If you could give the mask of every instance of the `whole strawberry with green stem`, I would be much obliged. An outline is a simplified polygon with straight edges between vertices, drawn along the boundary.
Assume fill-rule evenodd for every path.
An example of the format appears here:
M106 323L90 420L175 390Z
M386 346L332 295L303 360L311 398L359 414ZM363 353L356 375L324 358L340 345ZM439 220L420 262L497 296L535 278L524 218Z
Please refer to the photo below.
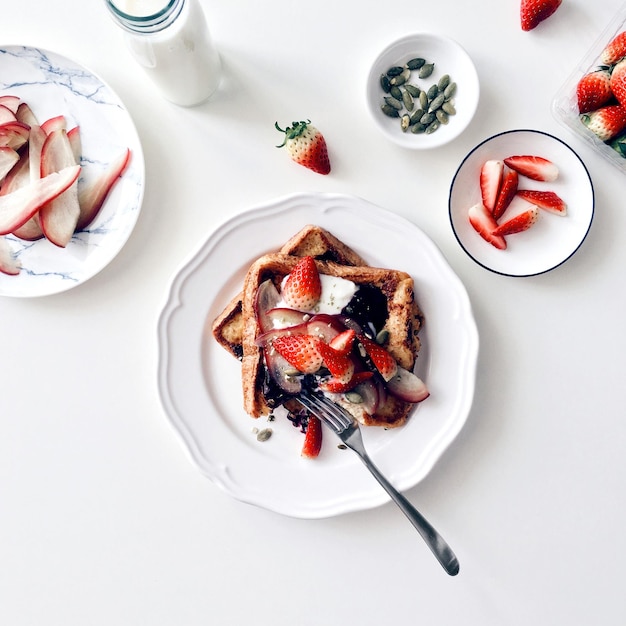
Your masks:
M325 175L329 173L331 169L327 146L326 142L321 132L311 124L310 120L305 121L292 122L292 126L288 127L283 130L276 121L275 126L278 131L285 134L285 140L278 147L285 147L293 161L310 169L318 173Z
M608 105L597 110L581 115L581 120L602 142L607 142L621 134L626 128L626 109L617 103L616 105Z
M585 113L596 110L609 103L613 95L610 84L611 82L611 73L609 67L603 66L586 74L579 80L576 90L577 104L579 113Z

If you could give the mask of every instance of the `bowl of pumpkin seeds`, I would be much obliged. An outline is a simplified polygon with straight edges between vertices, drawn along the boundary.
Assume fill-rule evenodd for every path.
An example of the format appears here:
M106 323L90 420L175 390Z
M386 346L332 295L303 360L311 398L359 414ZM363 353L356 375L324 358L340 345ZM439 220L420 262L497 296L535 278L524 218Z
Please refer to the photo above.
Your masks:
M405 36L388 45L378 56L372 65L367 79L367 104L375 123L388 138L404 147L414 149L431 149L445 144L457 137L467 128L477 109L480 91L478 76L474 65L469 55L456 41L441 35L429 33L413 33Z

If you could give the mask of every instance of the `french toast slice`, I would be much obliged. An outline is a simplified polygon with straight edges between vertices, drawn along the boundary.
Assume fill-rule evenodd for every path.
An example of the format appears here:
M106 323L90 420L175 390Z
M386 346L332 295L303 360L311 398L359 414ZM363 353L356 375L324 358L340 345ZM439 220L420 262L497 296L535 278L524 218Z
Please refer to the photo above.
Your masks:
M317 258L315 262L319 273L344 278L361 287L373 287L383 295L387 311L383 329L388 337L385 347L405 370L412 370L420 347L418 335L423 318L414 296L414 283L410 275L402 271L376 268L365 265L347 265ZM242 350L242 377L244 408L253 418L269 414L273 409L265 395L267 371L264 363L263 350L256 342L259 332L255 309L256 292L261 284L269 278L279 288L282 281L293 269L300 260L298 256L280 253L264 255L252 264L245 277L241 308L243 323ZM362 424L395 427L404 424L413 405L387 393L384 402L380 403L374 414L368 414L360 404L351 403L340 397L334 398L353 414Z
M363 266L368 265L358 254L328 231L316 225L308 224L286 242L279 251L281 254L292 255L298 257L310 256L316 259L335 262L342 265ZM241 359L243 355L242 344L244 322L242 314L242 302L243 292L240 292L231 300L219 316L213 321L212 332L214 337L219 344L236 358Z

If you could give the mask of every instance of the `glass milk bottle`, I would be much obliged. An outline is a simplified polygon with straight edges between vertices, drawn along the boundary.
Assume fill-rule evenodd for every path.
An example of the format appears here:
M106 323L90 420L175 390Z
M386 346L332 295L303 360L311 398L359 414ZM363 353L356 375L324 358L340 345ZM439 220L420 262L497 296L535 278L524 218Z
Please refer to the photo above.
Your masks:
M197 0L104 0L115 20L124 30L127 45L133 56L160 89L164 97L174 103L183 106L192 106L203 102L216 90L220 80L221 68L220 59L211 39L203 10Z

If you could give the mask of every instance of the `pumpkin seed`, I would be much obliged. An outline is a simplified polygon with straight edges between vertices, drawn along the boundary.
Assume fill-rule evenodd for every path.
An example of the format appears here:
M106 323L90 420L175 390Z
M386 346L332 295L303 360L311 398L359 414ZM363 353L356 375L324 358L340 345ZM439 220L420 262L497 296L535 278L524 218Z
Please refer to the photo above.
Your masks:
M386 74L381 74L380 79L380 85L383 90L385 93L389 93L391 88L390 80Z
M412 125L418 123L425 112L422 108L419 108L414 111L411 115L411 123Z
M413 134L419 134L424 132L426 128L426 126L422 124L414 124L416 125L412 125L410 129Z
M454 93L455 93L457 85L456 82L451 82L444 90L444 94L446 98L447 99L451 98Z
M434 69L434 63L425 63L419 70L418 74L419 78L425 78L429 77L432 73Z
M384 345L388 340L389 336L389 332L387 329L383 329L377 333L376 338L376 342L380 345Z
M407 110L407 111L411 112L412 111L414 107L414 103L413 98L409 92L408 91L404 91L402 95L402 100L404 105Z
M440 91L444 91L450 83L450 77L448 74L444 74L439 80L438 85L438 87Z
M405 90L414 98L419 96L420 92L420 88L410 83L406 83L404 86Z
M409 128L410 124L410 117L408 114L404 114L401 118L401 128L403 132L407 130Z
M399 75L404 71L404 67L400 66L393 66L388 69L386 73L389 78L391 78Z
M441 93L435 97L430 104L429 108L429 112L433 112L440 108L443 104L445 100L445 96Z
M420 123L425 125L427 126L431 124L436 118L434 114L432 113L425 113L420 120Z
M391 78L390 81L392 85L403 85L410 77L410 71L407 67L402 73Z
M439 91L438 87L435 83L428 89L427 93L427 97L429 102L433 100L438 95Z
M402 91L398 86L394 85L390 85L390 87L389 94L398 100L401 100L403 92Z
M437 120L442 124L448 124L449 120L449 116L448 115L443 109L439 108L435 113Z
M260 430L257 434L257 441L262 442L267 441L272 435L272 430L268 428L267 428Z
M385 103L391 106L397 110L399 111L403 108L403 103L395 98L391 96L388 96L384 98Z
M409 60L406 65L410 70L415 70L419 69L426 63L425 59L421 58L418 58L420 57Z
M428 107L429 100L426 91L422 91L419 96L419 100L420 108L426 110Z
M389 117L396 118L394 117L399 117L399 111L390 105L386 103L384 103L381 107L382 112Z
M451 101L447 101L442 105L441 109L446 113L449 115L454 115L456 114L456 110L454 105Z
M430 123L425 130L425 134L431 134L436 131L439 127L440 125L439 121L435 119L432 123Z
M345 394L345 396L346 400L351 403L354 404L359 404L363 402L363 397L358 393L354 391L350 391Z

